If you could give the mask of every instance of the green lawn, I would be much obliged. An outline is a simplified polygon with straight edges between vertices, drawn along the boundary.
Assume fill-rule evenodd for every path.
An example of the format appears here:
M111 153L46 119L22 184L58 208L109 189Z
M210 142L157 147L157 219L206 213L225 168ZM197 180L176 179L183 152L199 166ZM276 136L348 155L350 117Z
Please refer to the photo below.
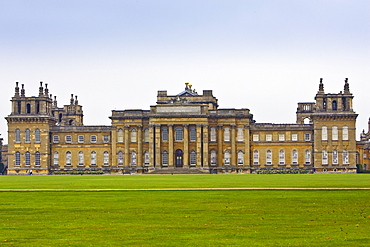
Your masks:
M309 175L200 175L88 176L0 176L0 188L35 189L67 189L71 191L0 191L0 244L18 246L123 246L127 245L140 246L370 246L370 190L355 189L351 190L335 189L336 188L370 188L370 176L357 174L339 175ZM74 189L109 188L113 189L128 188L195 188L197 187L209 188L235 187L282 187L334 188L330 190L237 190L145 191L74 191Z

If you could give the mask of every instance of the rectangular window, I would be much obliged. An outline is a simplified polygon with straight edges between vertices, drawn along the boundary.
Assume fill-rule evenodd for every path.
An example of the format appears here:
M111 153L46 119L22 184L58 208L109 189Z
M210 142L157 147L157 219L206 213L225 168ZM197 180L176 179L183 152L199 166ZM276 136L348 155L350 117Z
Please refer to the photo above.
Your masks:
M327 128L328 127L324 126L322 128L322 134L321 132L322 136L322 140L327 141Z
M238 128L237 131L237 140L240 141L244 141L244 129L242 128Z
M196 128L194 127L190 127L190 141L196 141Z
M322 163L323 165L327 165L328 163L328 154L326 150L323 150L322 153Z
M65 139L66 143L71 143L72 141L72 137L70 135L66 135L68 136L65 136Z
M337 126L333 126L332 129L332 140L338 140L338 130Z
M342 139L345 140L349 140L348 137L348 127L346 126L344 126L342 130Z
M229 128L225 128L224 131L224 140L225 142L229 142L230 140L230 129Z
M285 134L279 134L279 141L285 141Z
M215 140L216 142L216 128L212 127L210 131L210 141L214 142Z
M266 141L272 141L272 134L266 134Z
M163 127L162 130L162 141L168 141L168 128L167 127Z
M96 143L97 139L97 136L95 135L91 135L90 138L90 142L95 143ZM106 142L108 141L105 141L105 139L104 140L104 142ZM107 138L108 140L108 136L106 136ZM105 137L104 135L104 139Z
M292 134L292 141L298 141L298 134Z
M78 141L79 143L83 143L84 141L84 136L83 135L79 135L78 137Z
M53 138L53 143L59 143L59 136L58 135L54 135Z
M310 141L311 139L311 135L308 133L306 133L305 136L305 141Z
M103 137L103 141L104 143L108 143L109 141L109 135L104 135Z
M253 141L259 141L259 134L253 134Z

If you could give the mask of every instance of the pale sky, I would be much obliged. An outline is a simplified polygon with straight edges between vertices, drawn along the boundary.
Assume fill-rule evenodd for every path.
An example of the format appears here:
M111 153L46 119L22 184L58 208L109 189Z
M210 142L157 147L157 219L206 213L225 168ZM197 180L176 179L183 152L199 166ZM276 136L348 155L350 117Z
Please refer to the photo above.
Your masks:
M313 102L318 89L319 79L324 77L325 93L338 93L343 90L344 78L349 78L350 89L354 96L354 110L360 115L357 119L357 140L362 129L367 130L370 107L370 1L342 0L297 0L293 1L273 0L113 0L95 1L91 0L0 0L0 133L7 144L7 127L5 117L11 113L10 99L14 94L15 81L25 84L26 96L38 95L39 81L47 83L51 94L56 95L59 107L69 103L70 94L78 95L79 102L84 108L84 124L89 125L110 125L111 110L138 109L149 109L150 105L155 105L157 90L164 90L174 95L184 90L184 82L190 82L197 91L211 90L218 99L220 108L248 108L258 123L294 123L297 102Z

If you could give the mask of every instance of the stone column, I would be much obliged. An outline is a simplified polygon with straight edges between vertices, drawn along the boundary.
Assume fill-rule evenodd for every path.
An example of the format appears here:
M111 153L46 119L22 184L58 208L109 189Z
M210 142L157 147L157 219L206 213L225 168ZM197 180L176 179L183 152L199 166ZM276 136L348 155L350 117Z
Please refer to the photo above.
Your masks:
M155 166L159 168L160 167L161 167L161 134L160 124L156 124L155 127Z
M117 150L116 146L117 142L117 130L116 126L114 126L111 132L111 160L110 164L113 166L117 166Z
M196 127L196 166L200 166L202 163L202 149L201 151L202 144L202 140L201 142L202 136L202 126L201 124L197 124Z
M131 166L130 161L129 144L129 125L125 125L124 128L124 162L125 166Z
M153 167L155 162L154 161L154 147L155 143L154 132L154 126L153 124L149 124L149 144L148 142L149 148L149 166L152 167Z
M139 125L137 126L138 130L138 134L137 138L138 146L137 163L137 166L140 167L144 166L143 163L143 156L142 143L143 145L142 130L143 126L141 125Z
M233 165L233 166L237 165L236 156L236 125L232 124L231 127L231 165Z
M203 161L202 166L204 167L208 167L209 163L208 162L209 159L208 158L209 149L208 151L208 134L209 136L208 129L209 129L208 125L203 125Z
M183 159L184 164L183 162L184 167L188 167L189 165L189 139L188 128L188 124L184 124L186 125L183 125L184 129L184 139L183 144L184 142Z
M173 126L174 125L170 124L168 126L168 130L169 146L169 167L174 167L174 144L173 139L174 141L173 136L174 138L173 133Z
M218 125L217 128L218 135L217 138L217 144L218 148L217 155L217 166L222 166L223 164L223 144L223 130L222 125Z
M251 161L250 152L250 134L249 125L245 125L244 128L244 143L245 147L244 162L244 166L246 166L250 167L253 161Z

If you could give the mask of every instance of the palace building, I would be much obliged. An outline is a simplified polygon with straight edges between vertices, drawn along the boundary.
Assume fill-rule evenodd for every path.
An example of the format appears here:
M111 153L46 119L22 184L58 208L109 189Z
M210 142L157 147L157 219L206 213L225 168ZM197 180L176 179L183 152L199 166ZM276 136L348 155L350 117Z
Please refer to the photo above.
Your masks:
M79 103L77 97L72 95L69 104L58 108L56 97L52 97L46 84L40 83L38 96L26 97L24 85L16 84L15 93L11 100L11 113L6 118L8 125L8 174L26 174L31 170L36 174L53 174L96 171L109 174L178 172L189 173L226 173L230 172L259 173L269 171L331 173L356 173L356 163L366 164L369 153L370 132L361 134L361 141L356 142L356 115L352 105L353 96L350 92L348 80L345 80L343 92L335 94L325 93L322 78L314 102L298 103L296 123L288 124L258 123L254 121L249 109L219 108L218 101L211 90L205 90L199 95L187 82L184 91L171 96L165 91L158 91L156 105L150 106L150 110L112 110L110 126L96 126L84 125L82 107Z

